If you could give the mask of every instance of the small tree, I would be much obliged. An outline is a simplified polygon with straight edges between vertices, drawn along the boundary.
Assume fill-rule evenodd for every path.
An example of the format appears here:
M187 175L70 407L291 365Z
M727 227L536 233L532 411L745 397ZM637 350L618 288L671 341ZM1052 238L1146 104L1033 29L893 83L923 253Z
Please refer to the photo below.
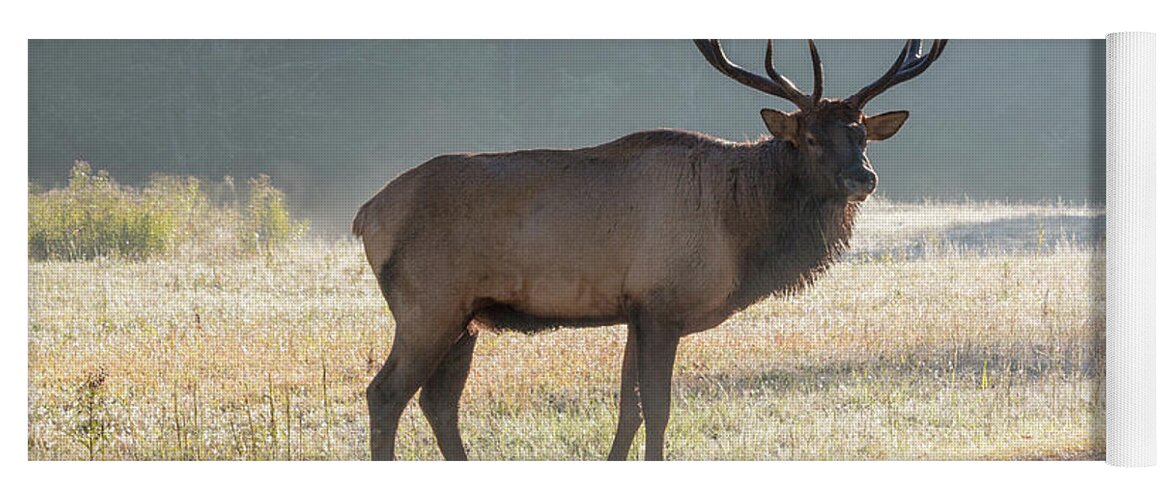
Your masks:
M308 227L307 222L294 220L287 210L282 192L271 184L269 176L263 174L249 181L249 197L247 205L247 219L243 236L256 251L268 251L302 235Z

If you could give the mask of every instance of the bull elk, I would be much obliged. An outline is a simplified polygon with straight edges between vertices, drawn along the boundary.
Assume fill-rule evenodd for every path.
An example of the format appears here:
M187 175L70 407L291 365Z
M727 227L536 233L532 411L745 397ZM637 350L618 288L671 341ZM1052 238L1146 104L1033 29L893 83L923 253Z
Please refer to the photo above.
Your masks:
M806 95L773 68L771 40L766 47L766 78L729 61L717 40L694 41L709 64L738 83L792 102L799 109L789 113L764 108L760 113L770 136L741 144L687 131L659 130L638 132L598 146L572 150L540 150L439 156L400 175L360 208L352 224L397 324L390 356L367 388L372 459L393 459L398 420L412 396L421 388L420 405L445 459L467 459L458 426L458 408L479 331L498 329L533 331L557 327L627 324L628 332L622 364L618 425L608 458L625 460L637 431L645 419L645 459L662 459L670 406L672 370L680 337L718 326L731 315L773 293L797 291L817 277L846 247L859 204L874 192L878 179L866 155L867 142L891 138L910 115L905 110L869 116L861 111L877 95L924 72L941 55L947 40L935 40L925 55L922 40L907 40L894 64L881 77L846 99L822 99L823 71L815 43L808 42L814 70L813 92Z

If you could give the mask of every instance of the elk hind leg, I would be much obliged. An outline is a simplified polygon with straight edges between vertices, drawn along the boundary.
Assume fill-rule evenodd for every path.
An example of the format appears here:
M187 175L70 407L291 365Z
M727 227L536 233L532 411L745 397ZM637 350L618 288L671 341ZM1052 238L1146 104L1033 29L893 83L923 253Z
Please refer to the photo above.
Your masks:
M367 387L367 399L370 422L370 438L371 458L375 460L393 460L396 434L401 415L410 400L437 367L455 339L453 332L458 333L462 326L457 322L428 320L424 321L402 321L398 323L391 352L385 364Z
M435 371L424 384L420 396L420 406L436 437L439 448L446 460L467 460L467 454L463 444L458 425L459 402L469 373L477 336L465 331L457 342L446 354Z

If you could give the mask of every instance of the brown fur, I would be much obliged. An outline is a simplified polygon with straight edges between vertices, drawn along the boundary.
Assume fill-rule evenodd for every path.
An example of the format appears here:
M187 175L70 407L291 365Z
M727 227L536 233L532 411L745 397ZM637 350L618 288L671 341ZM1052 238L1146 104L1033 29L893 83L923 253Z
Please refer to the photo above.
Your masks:
M629 321L629 304L660 300L675 308L686 334L707 329L774 291L795 291L828 265L847 244L857 204L808 191L795 169L793 148L778 140L732 143L692 132L663 130L636 133L597 147L566 151L543 150L437 157L391 182L357 213L353 232L364 238L371 266L386 278L381 284L389 300L398 288L447 286L442 293L455 294L462 312L492 326L528 330L522 323L616 324ZM415 254L436 266L422 267L391 256Z

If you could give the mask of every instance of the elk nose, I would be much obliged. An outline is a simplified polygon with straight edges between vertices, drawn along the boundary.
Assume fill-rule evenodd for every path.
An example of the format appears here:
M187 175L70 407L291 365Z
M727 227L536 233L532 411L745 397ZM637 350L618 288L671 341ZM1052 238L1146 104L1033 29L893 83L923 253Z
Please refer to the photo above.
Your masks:
M850 175L844 177L842 183L849 198L853 201L862 201L876 190L877 182L877 176L867 171L863 171Z

